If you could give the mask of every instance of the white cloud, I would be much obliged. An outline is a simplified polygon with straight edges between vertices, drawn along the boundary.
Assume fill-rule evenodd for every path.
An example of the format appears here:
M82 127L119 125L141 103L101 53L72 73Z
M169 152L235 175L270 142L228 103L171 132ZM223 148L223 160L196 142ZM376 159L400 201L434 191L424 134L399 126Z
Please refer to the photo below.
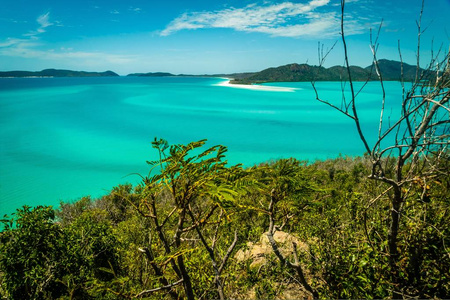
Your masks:
M331 0L312 0L306 3L298 3L286 2L263 6L259 6L255 4L251 4L243 8L230 8L217 11L185 13L172 21L159 35L166 36L181 30L190 30L204 28L227 28L245 32L257 32L264 33L274 36L292 37L313 36L334 36L339 34L340 15L338 11L332 11L318 12L319 9L325 9ZM354 29L349 32L356 32ZM352 24L346 24L347 27Z
M26 53L27 49L35 47L39 45L39 39L41 38L38 36L45 32L46 28L53 25L50 21L50 12L41 15L35 20L39 25L37 29L24 34L23 34L21 38L8 38L4 41L0 41L0 51L6 48L8 52L12 50L18 53Z
M37 19L38 24L40 24L40 28L38 29L43 29L52 25L54 24L49 21L50 17L50 12L48 12L44 14L39 16Z
M65 62L70 61L71 64L75 66L89 66L91 67L107 65L115 66L120 65L125 65L138 61L137 57L129 55L121 55L102 52L94 52L76 51L71 48L65 48L45 50L40 49L38 44L34 44L21 41L23 42L11 43L0 43L0 56L20 57L27 59L37 59L47 61L51 64L61 62ZM6 47L2 47L6 44Z
M4 41L0 41L0 54L10 53L15 53L21 55L23 55L27 53L29 49L39 46L40 35L46 32L46 28L53 25L50 21L50 12L41 15L35 20L39 25L37 29L33 31L23 34L21 38L8 38Z
M130 11L137 13L138 13L142 12L142 9L137 7L130 7L129 10Z
M71 47L67 48L61 47L57 50L51 49L45 49L45 45L41 39L41 34L45 33L47 27L54 25L54 23L50 22L50 13L47 13L39 16L36 20L39 26L36 30L24 34L19 38L7 38L6 40L0 41L0 56L4 56L36 59L49 61L50 62L70 60L75 64L84 65L90 65L94 66L103 63L121 65L136 61L136 57L131 56L111 54L102 52L92 52L74 51Z
M36 20L39 25L39 27L35 30L37 31L32 31L26 34L23 35L25 36L35 37L38 36L38 35L46 32L46 28L50 26L54 25L54 24L50 22L50 12L47 12L47 13L40 15Z
M0 42L0 48L10 47L30 40L26 39L21 39L13 38L9 38L2 42Z

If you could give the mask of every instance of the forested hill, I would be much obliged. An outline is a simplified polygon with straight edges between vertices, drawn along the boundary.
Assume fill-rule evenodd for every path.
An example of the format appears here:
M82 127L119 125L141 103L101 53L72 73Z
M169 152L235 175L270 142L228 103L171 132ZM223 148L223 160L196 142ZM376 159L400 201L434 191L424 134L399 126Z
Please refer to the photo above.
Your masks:
M133 73L126 75L129 77L224 77L238 79L242 79L247 78L257 73L253 72L245 73L219 74L202 74L198 75L190 74L175 74L164 72L150 72L146 73Z
M341 66L335 66L328 68L317 66L313 66L306 64L298 64L294 63L278 67L265 69L265 70L252 74L247 77L233 80L232 83L241 84L246 84L268 82L285 82L308 81L314 80L321 81L333 81L348 80L348 73L345 67ZM392 81L393 80L400 80L402 75L402 65L400 62L383 59L378 62L384 80ZM374 80L378 79L374 66L368 66L364 68L356 66L351 66L350 68L352 79L356 81ZM403 62L403 80L410 81L414 79L416 74L416 67ZM424 71L422 68L420 72Z
M49 69L45 69L45 70L33 72L34 71L12 71L0 72L0 77L114 77L119 75L114 72L110 71L102 72L95 72L77 71L69 70Z
M150 72L148 73L135 73L129 74L126 76L135 77L162 77L177 76L171 73L163 72Z

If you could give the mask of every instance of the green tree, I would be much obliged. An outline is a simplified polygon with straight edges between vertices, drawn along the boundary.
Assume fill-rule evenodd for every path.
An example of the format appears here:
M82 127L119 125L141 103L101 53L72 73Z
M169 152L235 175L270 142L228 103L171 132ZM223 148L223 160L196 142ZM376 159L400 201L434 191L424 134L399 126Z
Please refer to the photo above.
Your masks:
M57 298L63 295L64 289L62 285L58 280L62 275L64 271L62 265L57 262L65 255L64 234L59 225L53 222L55 215L54 210L50 207L39 206L32 209L29 207L25 206L17 211L15 217L8 220L2 220L5 229L0 233L0 266L3 273L3 283L6 289L7 297L13 299L34 299Z
M297 246L295 242L292 243L294 262L292 262L282 254L274 238L275 231L283 229L296 215L310 203L309 195L314 191L318 190L312 183L308 181L304 174L303 169L299 161L292 159L282 159L269 166L259 168L255 170L259 179L264 185L261 191L263 196L268 203L267 214L269 222L268 226L267 235L270 244L274 253L283 266L294 272L300 283L314 298L318 298L318 293L308 282L305 277L304 272L299 260L297 250ZM282 224L277 225L277 221Z
M162 290L167 290L172 298L184 296L188 299L194 299L196 291L204 292L205 287L199 290L203 280L197 280L193 283L192 277L195 273L195 266L202 268L205 263L211 266L210 276L217 292L215 296L224 299L224 283L221 275L228 260L237 242L237 234L232 235L219 231L230 222L230 211L234 206L234 198L236 194L234 188L236 179L243 175L243 171L239 166L231 167L226 166L227 162L223 160L226 148L222 146L215 146L203 151L199 149L205 144L205 140L190 143L186 145L175 145L169 146L165 140L154 140L153 147L159 151L160 160L148 162L158 173L144 178L140 203L129 201L142 216L151 220L152 231L152 237L147 245L143 245L140 249L146 257L161 285L144 291L135 296L140 297ZM200 254L205 250L208 258L202 263L197 261L206 258ZM183 294L174 288L179 285L183 286ZM219 236L230 242L218 242Z
M85 211L63 226L55 221L55 211L50 207L40 206L33 208L25 207L17 210L14 217L2 221L4 229L0 234L0 269L3 277L2 283L9 299L56 299L61 297L74 298L105 297L109 294L102 287L105 282L111 281L120 270L117 254L117 242L112 233L111 227L99 211Z
M109 282L121 274L120 260L118 254L120 246L116 237L113 233L113 229L107 218L106 212L98 209L93 209L84 212L63 228L65 236L65 243L64 254L59 262L62 266L64 272L60 282L64 284L68 294L71 299L75 298L100 297L104 299L112 295L105 291Z

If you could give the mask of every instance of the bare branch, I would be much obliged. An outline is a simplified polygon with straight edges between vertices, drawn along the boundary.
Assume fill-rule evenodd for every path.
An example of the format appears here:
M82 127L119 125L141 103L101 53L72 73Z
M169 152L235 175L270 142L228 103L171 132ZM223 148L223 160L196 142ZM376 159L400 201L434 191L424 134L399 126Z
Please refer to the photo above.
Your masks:
M420 64L420 55L421 37L422 33L423 33L421 29L421 23L423 14L424 6L424 0L422 0L421 8L419 16L419 19L416 23L418 31L418 36L417 51L416 56L417 62L416 69L415 82L418 82L419 80L419 76Z
M375 67L376 72L381 86L382 92L382 101L381 106L379 123L378 138L379 140L381 137L381 133L383 125L383 118L385 107L386 93L384 85L384 83L382 75L378 62L377 56L378 40L380 33L382 27L383 21L381 21L377 34L375 41L376 42L372 42L372 35L371 38L371 49L373 57L373 64Z
M223 215L223 210L221 210L219 216L216 228L214 235L212 239L212 243L211 247L214 251L215 248L215 245L218 238L219 228L220 223Z
M223 270L223 269L232 253L236 245L238 240L237 229L235 230L234 239L232 243L229 247L225 255L222 260L222 262L219 268L219 274L221 274Z
M157 288L143 291L136 295L135 298L139 298L158 291L170 289L182 283L183 283L184 280L182 279L179 280L171 284Z

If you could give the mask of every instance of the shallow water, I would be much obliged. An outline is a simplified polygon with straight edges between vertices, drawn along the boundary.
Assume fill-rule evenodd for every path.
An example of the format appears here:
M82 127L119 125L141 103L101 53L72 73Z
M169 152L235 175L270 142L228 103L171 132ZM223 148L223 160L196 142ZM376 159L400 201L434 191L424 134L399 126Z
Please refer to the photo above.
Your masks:
M148 174L147 160L155 159L156 154L150 143L156 137L165 139L172 143L183 143L206 138L209 145L220 144L227 146L229 150L227 157L231 164L242 163L247 166L274 159L293 157L303 160L312 160L336 157L340 154L351 155L362 155L364 150L351 121L329 107L318 102L309 83L280 83L267 85L292 88L279 91L242 89L216 85L224 79L212 78L167 77L163 78L139 78L121 77L117 78L24 78L0 79L0 217L23 205L58 205L60 200L69 201L88 195L99 196L106 193L114 186L120 183L139 183L139 177L131 173ZM365 130L371 133L368 140L373 140L377 132L380 102L380 89L378 83L370 83L359 97L360 114ZM334 82L322 82L317 85L323 98L340 100L341 96L341 84ZM400 84L395 82L387 82L389 106L400 99Z

